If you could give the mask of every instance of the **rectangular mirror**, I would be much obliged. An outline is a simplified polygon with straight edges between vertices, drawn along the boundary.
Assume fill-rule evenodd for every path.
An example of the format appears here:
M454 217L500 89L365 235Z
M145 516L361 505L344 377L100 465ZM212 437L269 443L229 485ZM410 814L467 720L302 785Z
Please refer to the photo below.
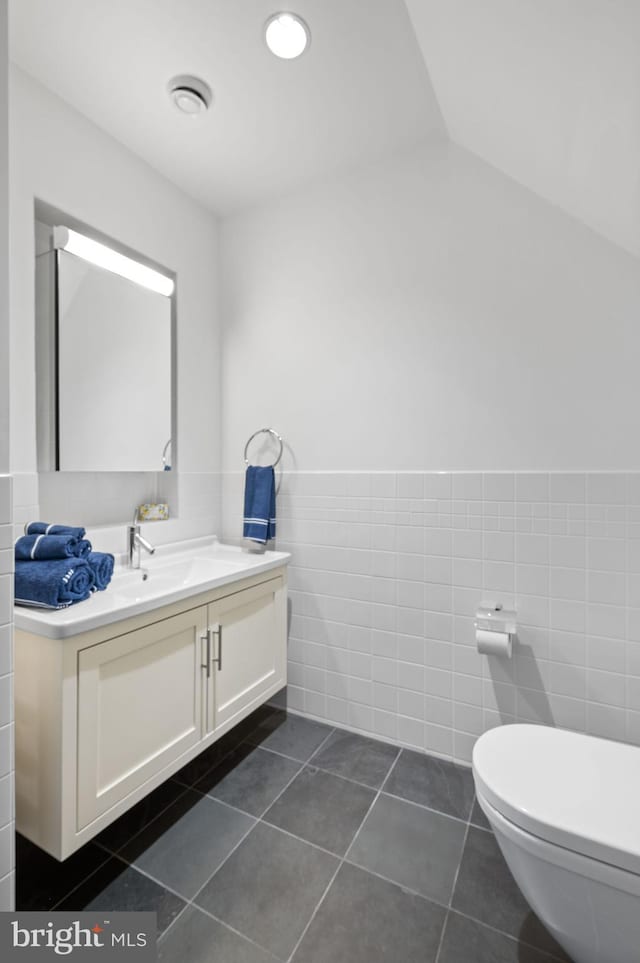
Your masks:
M51 233L52 249L37 258L37 365L39 470L44 471L161 471L166 465L172 430L172 355L173 279L76 231L55 227Z

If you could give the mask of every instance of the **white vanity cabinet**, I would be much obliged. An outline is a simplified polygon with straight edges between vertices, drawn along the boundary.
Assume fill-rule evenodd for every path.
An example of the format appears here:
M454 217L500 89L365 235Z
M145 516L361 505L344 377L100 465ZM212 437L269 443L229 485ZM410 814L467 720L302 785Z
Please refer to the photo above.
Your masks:
M166 619L78 651L77 674L78 723L77 738L78 765L77 774L77 828L81 830L199 743L202 738L202 687L200 683L200 641L206 629L207 606L166 618Z
M20 631L16 632L16 829L57 858L63 860L286 684L286 569L282 567L77 636L58 640Z

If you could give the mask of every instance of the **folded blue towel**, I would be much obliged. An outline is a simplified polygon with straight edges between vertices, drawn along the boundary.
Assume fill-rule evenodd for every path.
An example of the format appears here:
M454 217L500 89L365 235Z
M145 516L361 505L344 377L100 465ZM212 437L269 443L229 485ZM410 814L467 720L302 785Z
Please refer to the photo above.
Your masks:
M269 540L275 538L275 473L272 466L249 466L246 470L243 537L264 544Z
M73 558L44 561L15 561L15 604L52 609L65 608L74 603L87 599L90 595L95 582L94 573L86 560Z
M41 560L58 559L72 557L87 557L91 551L91 543L87 540L65 535L24 535L17 539L14 548L16 560Z
M95 579L94 591L101 591L106 589L112 578L114 567L114 557L112 554L97 552L91 552L87 557L87 561L93 572Z
M86 533L85 528L53 524L42 522L30 522L25 525L24 531L25 535L36 535L40 534L55 535L65 535L72 536L79 539L83 539Z

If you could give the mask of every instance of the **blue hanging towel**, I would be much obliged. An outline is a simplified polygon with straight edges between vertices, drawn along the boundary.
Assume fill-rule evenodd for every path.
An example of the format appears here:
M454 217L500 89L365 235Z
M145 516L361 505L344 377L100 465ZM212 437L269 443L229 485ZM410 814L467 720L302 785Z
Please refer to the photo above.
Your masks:
M243 537L262 544L275 537L275 475L273 467L250 466L246 469Z
M37 535L41 534L52 535L62 535L71 536L83 540L86 533L85 528L54 524L50 524L45 522L30 522L25 525L24 532L25 535Z

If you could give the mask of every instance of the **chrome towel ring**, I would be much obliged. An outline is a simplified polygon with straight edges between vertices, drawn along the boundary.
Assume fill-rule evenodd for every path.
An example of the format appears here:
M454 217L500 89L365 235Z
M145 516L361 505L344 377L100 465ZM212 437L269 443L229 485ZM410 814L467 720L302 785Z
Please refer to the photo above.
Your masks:
M258 430L251 435L246 444L244 450L244 460L246 465L249 467L250 463L247 456L249 447L251 443L258 435L263 433L270 434L279 444L279 454L271 466L275 468L281 460L283 452L283 439L274 429L267 427Z

